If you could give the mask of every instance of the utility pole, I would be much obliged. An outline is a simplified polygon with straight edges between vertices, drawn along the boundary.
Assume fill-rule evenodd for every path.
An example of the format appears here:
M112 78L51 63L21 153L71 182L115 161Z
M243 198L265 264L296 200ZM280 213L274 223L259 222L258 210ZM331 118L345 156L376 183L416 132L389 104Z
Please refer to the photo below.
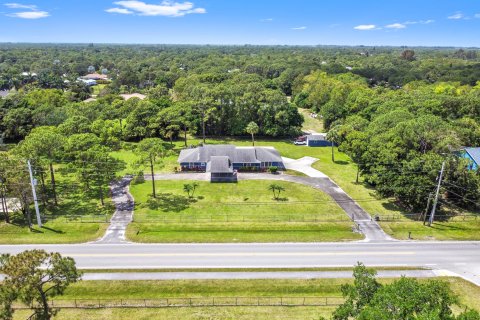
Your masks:
M42 227L42 223L39 209L38 200L37 198L35 184L36 184L34 179L31 165L30 160L27 160L28 167L29 171L30 179L32 190L33 197L36 214L38 226L41 228Z
M433 196L433 193L430 193L428 198L427 205L424 212L422 214L420 218L421 219L423 219L423 225L427 224L426 223L427 218L429 209L430 208L430 204Z
M435 197L432 209L429 220L429 227L434 221L434 220L436 209L438 203L438 199L440 191L440 189L443 177L445 166L445 160L442 164L442 166L438 180L438 182Z

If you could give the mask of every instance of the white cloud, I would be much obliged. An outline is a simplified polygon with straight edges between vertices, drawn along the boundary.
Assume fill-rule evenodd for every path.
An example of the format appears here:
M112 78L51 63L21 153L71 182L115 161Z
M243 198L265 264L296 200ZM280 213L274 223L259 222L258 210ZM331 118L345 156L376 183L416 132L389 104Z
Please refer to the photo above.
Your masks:
M49 17L50 15L48 12L44 11L27 11L25 12L19 12L8 14L7 15L11 17L26 19L37 19Z
M189 2L177 3L179 2L164 1L159 4L148 4L144 2L135 0L127 0L123 1L118 1L113 3L121 7L108 9L107 12L111 13L115 13L130 14L132 13L143 16L158 16L179 17L184 16L188 14L202 14L206 13L206 9L202 8L195 8L193 3Z
M275 19L271 18L265 18L267 19L262 19L259 21L264 22L271 22Z
M7 8L12 9L20 9L29 10L31 11L27 11L15 12L6 14L6 16L17 18L28 19L36 19L45 18L50 16L49 12L44 11L40 11L36 5L29 5L17 3L6 3L4 4Z
M27 5L16 3L5 3L4 5L9 8L12 9L28 9L34 11L38 10L36 5Z
M405 29L407 25L399 23L393 23L395 24L390 24L385 26L385 28L392 29Z
M105 11L109 13L128 14L133 14L134 12L124 8L112 8L105 10Z
M428 19L428 20L409 21L404 22L403 24L407 25L422 24L430 24L435 22L436 21L432 19Z
M367 24L369 25L359 25L354 27L355 30L359 30L363 31L368 30L373 30L377 28L376 25L372 24Z
M302 26L298 27L290 28L293 30L305 30L308 28L305 26Z
M456 20L463 19L465 17L463 13L459 12L456 13L448 17L448 19L452 20Z
M476 18L480 18L480 13L478 13L473 16Z

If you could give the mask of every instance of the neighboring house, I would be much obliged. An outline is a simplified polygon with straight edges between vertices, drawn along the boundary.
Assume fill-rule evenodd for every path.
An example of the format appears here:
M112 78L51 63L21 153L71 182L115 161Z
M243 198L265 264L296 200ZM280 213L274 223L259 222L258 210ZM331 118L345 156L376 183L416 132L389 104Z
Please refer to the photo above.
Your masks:
M465 148L461 153L461 157L466 159L469 160L470 164L468 168L471 170L478 170L480 166L480 147L476 147L478 148Z
M98 80L102 80L106 81L109 80L107 75L95 73L91 73L93 74L88 74L82 77L81 78L85 80L93 80L97 81Z
M22 71L21 76L26 77L37 77L37 73L23 72Z
M78 78L77 81L82 82L88 86L93 86L97 85L97 84L96 80L90 79Z
M326 134L314 134L310 135L307 135L306 138L307 142L307 146L312 147L322 147L331 146L331 142L329 142L326 138Z
M238 147L231 145L207 145L196 148L182 150L178 159L182 171L191 171L208 172L212 173L212 180L217 177L230 176L236 180L233 176L236 171L264 171L272 166L276 166L281 170L285 169L282 158L279 153L275 148L267 147Z

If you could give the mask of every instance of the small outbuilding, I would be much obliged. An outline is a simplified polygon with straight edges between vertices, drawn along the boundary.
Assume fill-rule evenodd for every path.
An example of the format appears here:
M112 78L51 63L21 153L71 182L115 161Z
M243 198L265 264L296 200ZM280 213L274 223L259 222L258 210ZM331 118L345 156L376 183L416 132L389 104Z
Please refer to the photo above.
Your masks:
M306 136L307 146L312 147L322 147L331 146L331 142L328 141L326 137L326 134L311 134L313 135L308 135Z

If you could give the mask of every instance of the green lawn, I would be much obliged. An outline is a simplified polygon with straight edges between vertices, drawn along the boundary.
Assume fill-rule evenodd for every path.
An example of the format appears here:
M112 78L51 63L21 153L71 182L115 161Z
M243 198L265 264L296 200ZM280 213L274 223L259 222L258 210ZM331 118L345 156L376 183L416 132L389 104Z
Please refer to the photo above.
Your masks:
M408 239L409 232L411 232L411 238L415 240L456 240L460 241L467 240L480 240L480 220L464 222L457 221L443 222L436 222L430 227L424 226L422 222L404 221L398 222L380 222L381 227L389 234L398 239Z
M121 177L128 174L135 174L139 172L139 171L143 171L149 174L149 168L146 167L146 165L139 164L140 157L138 155L135 151L135 143L129 143L129 149L122 149L115 151L111 152L110 155L119 160L124 161L126 165L124 170L118 173ZM175 168L179 166L177 162L178 155L181 149L177 147L175 150L173 150L171 155L165 158L161 161L155 166L155 171L159 173L170 173L175 171Z
M353 281L349 279L277 280L186 280L164 281L83 281L69 287L62 298L66 300L83 299L96 300L100 298L113 300L175 298L244 297L281 297L294 299L300 297L341 297L340 285ZM140 308L130 309L108 309L88 310L62 309L55 319L170 319L174 318L183 319L317 319L320 315L329 316L335 307L283 307L269 306L267 307L216 307L145 309ZM465 306L472 308L480 309L480 303L478 299L480 295L480 288L459 278L442 278L460 298L461 307L455 310L460 310ZM18 311L13 319L24 319L28 311ZM380 279L381 283L390 283L392 279Z
M7 224L2 221L0 223L0 244L30 244L81 243L95 240L102 237L108 226L109 219L115 210L113 204L108 196L107 190L105 190L105 206L101 205L98 194L92 191L86 191L78 182L75 175L71 173L68 169L57 166L56 171L58 206L54 206L52 198L45 206L40 200L40 213L47 216L48 220L41 229L37 227L35 216L35 211L32 204L31 212L34 225L33 231L28 229L26 221L20 212L11 216L12 224ZM46 184L49 189L49 181L47 178ZM42 187L38 187L38 191Z
M33 231L29 231L29 229L23 226L14 225L10 224L0 223L0 244L45 244L68 243L78 243L91 241L100 238L104 233L109 224L105 223L66 223L61 217L55 221L47 222L41 229L34 225Z
M324 132L324 128L323 123L319 115L317 118L312 118L310 115L311 110L299 108L299 112L303 115L305 120L302 127L302 130L307 131L313 131L317 133L319 133Z
M360 235L352 232L352 225L345 213L330 197L315 189L301 185L288 182L276 182L287 190L280 195L281 200L274 200L273 195L268 189L271 181L241 181L235 184L215 184L200 181L194 198L189 199L183 191L183 185L191 181L156 181L158 196L154 202L151 197L151 181L144 183L131 186L131 192L136 202L134 221L127 230L127 235L132 241L143 242L237 242L302 241L340 241L361 239Z
M100 94L100 93L106 86L106 84L99 84L92 87L93 88L92 95L96 96Z

